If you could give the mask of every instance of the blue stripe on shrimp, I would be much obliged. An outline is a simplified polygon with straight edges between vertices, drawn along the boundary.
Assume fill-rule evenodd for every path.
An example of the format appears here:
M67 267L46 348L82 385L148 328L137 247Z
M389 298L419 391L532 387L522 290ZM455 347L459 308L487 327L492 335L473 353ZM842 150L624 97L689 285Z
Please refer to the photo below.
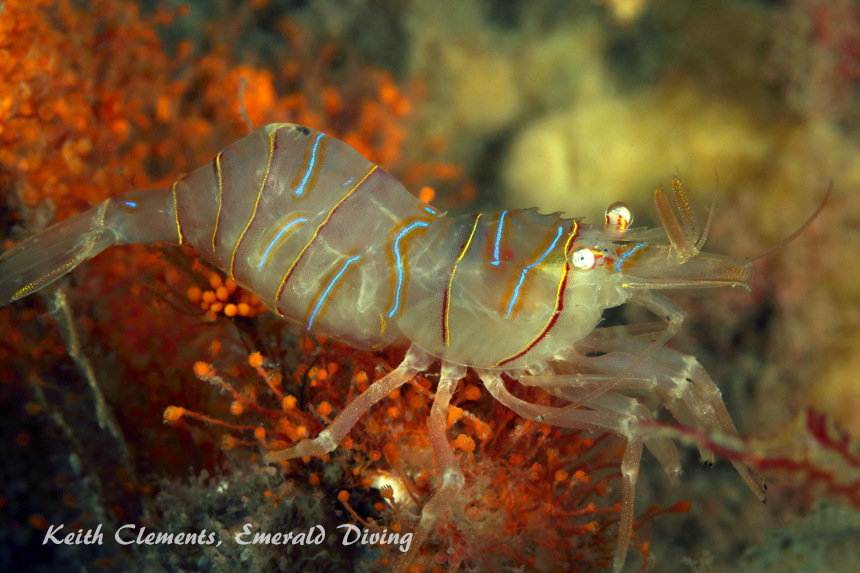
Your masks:
M284 276L275 295L273 307L278 314L283 317L283 315L277 305L282 295L287 283L290 279L307 251L317 238L325 226L329 224L334 214L343 204L379 167L374 164L366 175L339 200L331 209L322 223L318 226L313 235L296 257Z
M271 241L263 253L258 266L258 271L262 271L265 262L269 254L284 234L296 225L302 223L307 222L308 218L299 218L285 224L275 237ZM278 246L275 250L281 246L279 243Z
M504 220L507 211L503 211L500 216L494 248L494 260L489 263L496 266L500 264L500 245L503 234Z
M550 253L554 249L563 233L563 227L559 226L555 237L548 249L535 261L523 268L518 282L515 288L505 316L505 318L510 318L514 306L519 295L519 292L529 270L540 264Z
M316 316L333 287L345 272L351 263L357 261L360 257L360 255L356 255L346 261L344 265L328 285L316 305L309 319L307 329L309 331L311 330Z
M616 264L616 271L622 271L621 267L625 260L637 250L645 245L640 243L633 247L632 249L621 255Z
M317 158L317 154L320 142L325 136L320 133L314 140L312 149L311 151L309 164L305 171L305 176L296 190L295 193L298 197L302 195L314 169ZM320 160L320 170L322 167L322 160Z
M424 227L428 227L429 223L422 221L416 221L400 231L393 242L393 250L395 262L395 267L397 274L397 283L394 292L394 302L391 310L388 314L389 318L393 317L399 308L404 276L404 268L400 246L400 242L404 236L414 229Z

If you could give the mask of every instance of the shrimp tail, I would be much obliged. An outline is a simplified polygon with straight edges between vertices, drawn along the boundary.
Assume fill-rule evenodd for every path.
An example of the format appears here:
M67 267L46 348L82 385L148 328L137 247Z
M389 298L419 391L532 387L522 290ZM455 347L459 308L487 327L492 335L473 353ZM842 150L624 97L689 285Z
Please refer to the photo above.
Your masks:
M172 195L166 188L148 191L139 191L111 198L79 215L64 220L22 241L0 256L0 306L17 300L44 288L69 272L85 260L94 257L110 246L129 243L167 241L177 242L177 228L174 223Z

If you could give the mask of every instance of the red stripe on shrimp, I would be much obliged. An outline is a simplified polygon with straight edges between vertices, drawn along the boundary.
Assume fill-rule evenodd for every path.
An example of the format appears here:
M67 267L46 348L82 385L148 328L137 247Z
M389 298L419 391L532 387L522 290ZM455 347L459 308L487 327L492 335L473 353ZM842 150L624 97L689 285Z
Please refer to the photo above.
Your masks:
M573 226L571 230L564 249L565 257L565 262L560 279L553 311L550 317L536 337L521 350L510 357L497 362L493 367L500 367L520 358L525 355L538 345L549 333L556 324L564 309L564 298L569 271L570 267L569 258L570 251L578 233L579 226L577 221L573 221Z

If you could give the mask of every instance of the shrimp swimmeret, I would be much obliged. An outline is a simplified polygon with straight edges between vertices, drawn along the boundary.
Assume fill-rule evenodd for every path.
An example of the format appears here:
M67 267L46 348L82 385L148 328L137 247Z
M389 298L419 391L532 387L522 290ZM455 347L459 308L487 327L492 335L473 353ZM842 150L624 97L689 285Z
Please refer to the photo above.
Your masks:
M623 203L610 206L605 225L590 225L529 209L449 217L409 194L394 178L341 141L303 126L271 123L230 146L204 166L178 180L171 188L121 194L21 242L0 257L0 305L19 299L41 289L109 246L128 243L167 242L192 245L201 255L258 296L268 308L286 320L359 349L374 350L405 339L410 344L402 364L361 393L319 436L264 455L267 463L332 452L371 406L439 360L442 370L427 426L442 483L423 509L414 542L397 569L406 570L436 521L453 507L465 480L447 437L446 414L458 381L472 367L494 398L524 418L572 429L614 433L627 439L622 465L621 518L613 571L622 569L632 531L634 491L643 444L660 462L672 483L677 483L682 468L672 440L645 429L658 407L666 407L682 425L738 435L716 385L695 359L663 346L681 327L684 311L657 290L745 285L751 260L701 252L708 230L701 231L678 178L672 180L672 203L660 189L654 197L663 230L630 229L631 213ZM664 330L643 337L624 327L596 328L604 310L627 303L641 306L667 321ZM541 388L570 403L557 408L525 402L507 391L502 376ZM758 498L764 499L763 482L748 466L732 462ZM713 453L702 450L704 460L713 462Z

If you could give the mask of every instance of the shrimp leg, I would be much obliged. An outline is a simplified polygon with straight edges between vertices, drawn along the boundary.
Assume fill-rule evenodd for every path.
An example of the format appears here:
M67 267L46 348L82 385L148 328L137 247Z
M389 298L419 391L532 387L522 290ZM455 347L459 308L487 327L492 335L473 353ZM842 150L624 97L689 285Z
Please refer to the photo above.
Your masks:
M165 242L181 243L181 237L176 221L173 196L169 189L155 189L146 191L138 191L113 197L81 214L62 221L42 232L28 238L0 256L0 305L15 301L53 282L72 270L83 261L114 245L136 243Z
M729 415L719 389L701 365L692 357L667 348L661 348L655 352L652 358L647 364L637 367L637 375L643 377L656 377L657 383L655 390L676 419L683 424L692 427L704 427L711 431L718 430L730 436L737 436L738 432ZM618 376L619 372L626 372L638 359L639 353L651 345L648 341L624 333L622 329L597 329L577 346L599 349L607 353L594 357L582 356L572 351L564 352L565 360L570 363L582 365L602 373ZM765 487L762 478L746 465L733 460L733 465L759 499L765 500ZM712 466L714 457L712 452L700 448L703 460Z
M334 450L340 442L349 432L363 414L394 390L410 380L419 372L425 370L432 362L433 358L413 345L408 351L402 363L388 374L374 383L347 406L328 427L321 431L315 439L306 439L291 448L265 454L264 459L266 463L278 462L305 456L321 456Z
M629 385L622 383L616 386L616 391L609 391L588 403L588 407L595 410L602 410L624 414L633 414L638 420L654 421L654 416L648 406L643 403L644 398L636 398L628 396L618 391ZM565 386L557 378L563 379L571 377L542 376L538 377L528 376L521 377L516 381L521 384L541 387L550 393L568 400L577 399L580 394L588 391L590 387L596 386L611 377L600 375L574 375L583 386ZM680 459L676 447L670 438L661 436L644 437L644 444L662 466L672 486L678 486L681 473ZM639 389L646 385L637 385ZM650 381L643 381L650 385Z
M678 332L685 317L684 311L670 299L662 295L648 291L634 291L627 301L647 309L667 321L666 328L660 336L652 342L630 363L616 374L612 379L566 406L550 414L548 418L539 420L550 423L553 418L564 413L577 409L610 390L627 377L635 374L640 367L645 364L652 355L662 349L669 340Z
M619 520L619 536L614 556L613 573L619 573L624 564L632 532L635 484L637 480L644 438L632 426L637 420L635 410L628 414L591 410L571 410L528 403L510 394L499 376L489 371L477 370L478 375L494 398L513 411L528 419L537 421L552 420L550 424L558 426L589 431L605 431L625 436L627 441L621 464L622 481L621 504L621 512Z
M417 532L408 552L401 560L395 570L398 573L403 572L412 562L438 519L451 509L465 481L464 476L448 440L447 421L448 406L458 381L465 376L465 367L443 361L440 381L437 388L428 423L430 438L437 466L442 476L442 484L423 508Z

